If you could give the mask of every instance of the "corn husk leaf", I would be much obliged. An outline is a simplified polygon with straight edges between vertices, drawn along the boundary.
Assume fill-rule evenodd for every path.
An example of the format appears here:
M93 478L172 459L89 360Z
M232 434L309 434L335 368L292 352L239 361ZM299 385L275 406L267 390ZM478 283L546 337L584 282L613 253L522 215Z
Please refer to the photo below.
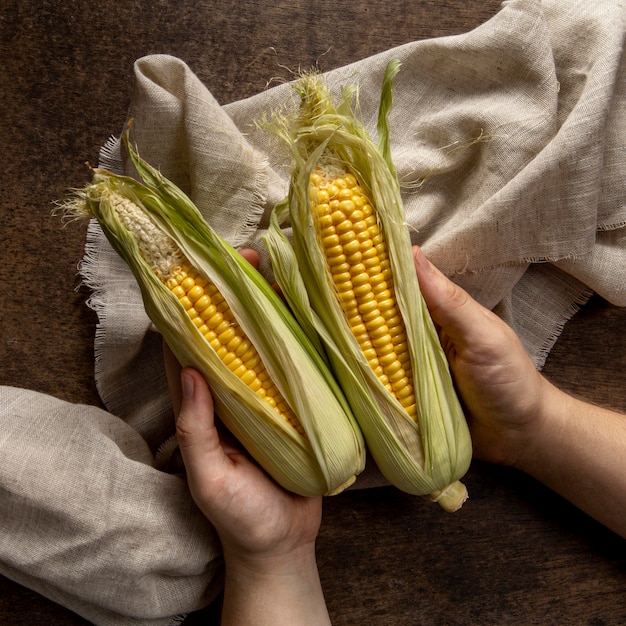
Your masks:
M412 494L429 495L449 511L459 508L467 496L466 488L458 481L467 471L471 458L471 443L468 429L437 334L420 291L414 269L409 232L406 224L399 183L390 157L388 115L392 102L392 86L400 64L392 61L387 69L383 83L378 123L379 145L375 144L353 110L354 87L345 88L338 104L334 104L320 75L304 76L296 86L301 101L298 113L292 117L279 115L261 125L278 134L289 147L293 162L288 199L276 206L265 240L277 280L302 327L309 333L318 334L364 434L369 450L384 476L397 487ZM308 193L310 173L321 158L326 164L333 161L355 174L376 208L380 227L387 241L398 306L407 331L418 410L418 421L411 419L401 405L382 385L368 364L346 321L331 284L321 246L315 232ZM292 229L292 243L280 228L289 221Z
M189 198L177 187L139 157L130 146L126 134L126 146L144 183L103 170L94 170L93 180L73 202L73 210L85 211L96 218L113 247L130 267L140 287L146 311L182 365L197 368L209 382L219 417L246 449L277 482L290 491L304 495L335 494L347 487L363 469L365 455L362 437L348 404L327 366L280 298L262 277L226 242L211 229ZM134 202L180 249L201 275L215 284L229 305L235 318L254 345L277 387L298 417L306 436L301 435L226 367L191 320L178 300L157 276L140 251L136 238L121 222L111 199L113 191Z

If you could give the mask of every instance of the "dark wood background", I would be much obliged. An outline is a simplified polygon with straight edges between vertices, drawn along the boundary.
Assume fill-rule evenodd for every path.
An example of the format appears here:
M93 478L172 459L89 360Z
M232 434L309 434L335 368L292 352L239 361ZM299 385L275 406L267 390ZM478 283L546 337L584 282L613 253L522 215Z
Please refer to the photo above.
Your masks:
M285 69L318 64L324 71L412 40L463 33L492 17L500 8L499 0L303 1L171 0L93 3L76 0L3 1L0 16L0 383L38 390L75 402L100 403L93 384L94 316L84 303L88 293L78 287L77 264L83 255L84 227L75 223L64 228L50 216L51 202L87 180L84 161L97 161L98 150L110 134L120 133L131 97L133 60L149 53L170 53L186 61L222 104L258 93L272 77L290 77ZM584 624L596 626L626 623L626 553L623 541L535 482L514 471L475 463L466 478L471 497L461 512L448 517L434 505L389 488L350 492L326 501L318 548L321 577L334 625ZM626 412L626 312L595 297L566 327L546 365L545 374L567 390ZM0 623L81 626L85 620L0 576ZM186 624L213 623L210 610L189 617Z

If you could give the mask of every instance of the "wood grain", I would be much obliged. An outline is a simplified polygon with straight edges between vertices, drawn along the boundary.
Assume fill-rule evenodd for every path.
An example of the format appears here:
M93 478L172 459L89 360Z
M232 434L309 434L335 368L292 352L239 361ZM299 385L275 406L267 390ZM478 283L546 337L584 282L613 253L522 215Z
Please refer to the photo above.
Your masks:
M31 388L75 402L100 403L93 381L94 315L84 304L88 292L78 286L76 266L83 253L84 228L74 223L64 227L50 216L52 202L89 179L83 162L96 160L100 145L122 128L131 95L133 60L158 51L182 57L222 104L263 91L271 81L288 79L294 69L318 64L324 71L416 39L459 34L478 26L500 10L499 0L405 0L376 3L360 0L339 3L332 0L218 1L102 2L7 0L0 10L0 111L1 161L0 228L3 261L0 266L0 384ZM466 480L472 497L459 514L447 515L436 506L388 488L349 492L327 500L318 545L319 568L334 625L367 625L564 624L608 625L626 623L624 542L532 480L513 471L474 463ZM547 362L544 373L557 384L588 399L626 411L626 393L623 379L626 368L626 312L595 297L566 327ZM0 578L0 621L5 623L77 626L88 622L6 578ZM187 624L216 623L213 608L188 617Z

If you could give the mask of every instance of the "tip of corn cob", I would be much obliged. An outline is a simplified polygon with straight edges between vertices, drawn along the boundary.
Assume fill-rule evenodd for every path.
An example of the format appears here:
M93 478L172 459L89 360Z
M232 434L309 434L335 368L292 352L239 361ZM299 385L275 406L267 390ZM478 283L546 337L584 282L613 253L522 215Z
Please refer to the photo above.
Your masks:
M468 492L466 487L461 481L456 481L444 488L436 491L429 494L429 500L439 504L446 512L455 512L461 508L468 498Z

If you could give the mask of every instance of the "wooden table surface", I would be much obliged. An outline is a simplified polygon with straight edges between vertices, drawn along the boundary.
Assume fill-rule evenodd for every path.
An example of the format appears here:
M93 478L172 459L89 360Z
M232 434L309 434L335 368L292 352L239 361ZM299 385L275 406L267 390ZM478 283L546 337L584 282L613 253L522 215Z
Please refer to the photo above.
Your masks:
M149 53L170 53L186 61L222 104L261 92L272 77L290 77L286 69L316 64L327 70L412 40L462 33L487 20L501 8L498 0L390 0L386 2L314 0L237 1L177 0L87 3L76 0L5 1L0 9L0 255L0 383L38 390L72 401L99 404L93 381L94 315L84 304L88 292L78 288L77 263L83 255L84 227L75 223L64 228L50 216L51 202L63 196L66 188L86 183L84 162L97 160L98 150L110 134L120 134L133 86L133 60ZM326 501L318 548L321 578L334 625L566 624L607 625L626 623L626 543L525 475L475 462L466 478L471 498L460 513L447 517L436 506L389 488L350 492ZM626 312L595 297L566 327L545 366L546 375L564 388L596 402L626 411ZM0 577L0 623L76 626L87 622L33 592ZM209 610L189 617L186 624L213 623Z

